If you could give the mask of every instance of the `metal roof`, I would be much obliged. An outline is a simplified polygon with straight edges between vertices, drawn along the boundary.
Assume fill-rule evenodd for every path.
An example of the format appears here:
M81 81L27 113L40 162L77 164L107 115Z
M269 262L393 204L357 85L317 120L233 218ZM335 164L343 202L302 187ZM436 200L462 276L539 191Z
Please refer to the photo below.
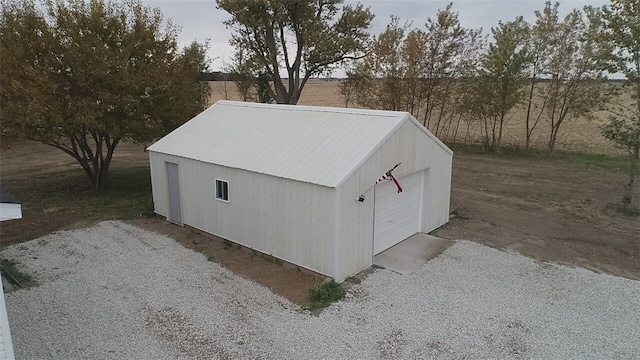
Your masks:
M189 158L201 161L325 186L334 187L354 169L405 121L412 116L405 112L268 104L227 101L219 101L149 147L149 151Z

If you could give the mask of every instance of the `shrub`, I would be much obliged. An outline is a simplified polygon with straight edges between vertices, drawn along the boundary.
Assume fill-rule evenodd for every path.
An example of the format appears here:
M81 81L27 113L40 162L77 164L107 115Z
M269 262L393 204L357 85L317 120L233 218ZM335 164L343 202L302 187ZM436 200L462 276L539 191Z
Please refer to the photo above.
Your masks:
M312 309L317 309L324 308L328 306L332 303L340 300L344 298L346 292L342 285L332 281L318 284L309 289L309 297L311 302L310 307Z

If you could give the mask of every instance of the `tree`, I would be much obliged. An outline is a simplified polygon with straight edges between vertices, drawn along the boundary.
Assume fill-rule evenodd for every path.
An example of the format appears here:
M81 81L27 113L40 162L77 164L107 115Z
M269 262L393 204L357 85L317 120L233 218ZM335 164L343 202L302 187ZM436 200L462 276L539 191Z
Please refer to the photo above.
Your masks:
M347 70L346 73L347 77L339 82L338 87L338 92L342 97L344 101L345 108L349 108L349 104L353 102L356 96L358 89L359 80L356 74L351 70Z
M602 108L608 97L608 92L603 90L605 85L597 59L601 57L606 45L602 42L596 40L597 24L585 19L583 12L574 9L560 21L558 15L558 4L552 5L549 1L542 12L536 12L537 21L543 23L548 26L547 41L550 51L544 62L543 67L550 83L542 89L543 96L548 98L546 110L550 128L550 134L548 142L548 150L551 154L554 151L560 129L565 122L572 117L580 117L591 118L594 111Z
M608 110L612 113L610 122L602 127L602 132L605 137L627 151L629 156L629 179L625 186L622 202L623 211L628 212L633 211L633 189L640 159L640 20L640 0L612 0L610 6L605 6L600 10L593 13L596 18L600 17L603 21L604 29L599 40L606 44L612 44L614 47L613 51L607 52L605 59L606 69L612 72L619 72L625 74L626 80L620 92L624 91L631 93L631 104L620 101L612 103Z
M107 186L107 175L115 148L123 140L148 142L163 135L201 111L209 99L209 85L199 81L201 72L205 70L205 46L193 43L181 52L177 52L176 31L170 22L163 31L163 18L159 10L147 8L136 2L116 3L100 0L47 1L43 2L10 0L2 4L0 23L0 66L2 73L0 80L2 134L31 139L58 148L73 157L88 176L92 189L101 190Z
M261 103L273 103L273 90L271 87L267 73L263 71L258 74L256 82L256 89L257 101Z
M252 59L255 71L265 70L273 84L273 90L270 86L271 97L278 103L296 104L306 83L310 77L324 73L348 59L357 59L363 57L367 50L369 35L367 31L373 18L369 10L360 5L353 7L344 5L340 12L338 6L343 0L298 1L282 0L216 0L218 8L226 11L231 15L231 19L224 22L226 26L234 30L230 44L242 50ZM286 75L280 72L281 67L286 70ZM283 75L287 78L287 84L282 80Z
M528 50L525 44L528 26L521 16L514 21L503 23L499 23L498 27L492 29L494 41L489 46L479 65L479 73L473 80L473 90L470 103L472 112L481 118L483 122L482 130L485 144L492 151L499 152L505 120L510 110L523 100L524 71L529 57Z
M364 107L398 111L406 110L404 104L403 94L405 75L405 66L402 53L407 24L401 25L399 18L392 16L391 21L383 32L374 39L371 48L371 53L359 63L355 65L353 70L347 73L348 77L344 84L350 84L359 91L358 102Z
M525 148L529 149L531 144L531 140L533 133L544 113L547 103L548 97L548 93L539 90L538 86L545 71L544 62L550 55L551 49L547 40L552 37L557 21L557 11L552 12L552 8L549 7L545 9L545 16L540 15L532 26L527 28L527 37L526 46L529 57L527 63L527 76L529 80L527 100L527 108L525 120Z
M401 24L399 18L393 17L384 32L374 39L371 52L362 60L357 62L348 73L350 80L357 83L355 101L358 105L369 108L407 111L411 113L433 132L442 137L456 136L462 116L458 105L467 94L467 83L461 79L470 75L470 69L477 64L479 51L483 44L480 31L462 28L457 15L450 4L443 10L439 10L434 19L428 18L424 29L411 28L411 24Z
M232 63L228 69L228 72L232 74L234 78L234 82L239 96L245 102L250 101L256 97L255 90L257 83L256 75L253 70L251 65L252 61L247 57L241 48L234 53Z
M425 34L427 47L424 57L426 65L426 70L423 76L424 92L424 113L422 123L438 136L447 132L451 127L449 123L457 109L451 105L456 103L457 94L465 93L457 86L463 84L457 81L468 73L468 66L477 60L477 53L484 45L481 35L481 30L468 29L462 26L459 19L459 13L452 11L453 3L449 3L444 10L439 10L434 19L428 17L425 27Z

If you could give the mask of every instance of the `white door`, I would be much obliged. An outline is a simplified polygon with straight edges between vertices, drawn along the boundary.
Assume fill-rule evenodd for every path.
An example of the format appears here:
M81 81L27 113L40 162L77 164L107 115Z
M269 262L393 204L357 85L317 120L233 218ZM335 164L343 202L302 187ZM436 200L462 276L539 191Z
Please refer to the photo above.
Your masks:
M422 192L424 171L420 171L400 178L398 180L403 188L403 192L397 194L397 188L393 181L385 181L375 186L375 205L374 228L374 255L379 253L394 245L419 232L421 224L420 217L423 196Z
M178 164L166 162L168 186L169 200L169 215L168 220L182 225L182 220L181 199L180 194L179 175Z

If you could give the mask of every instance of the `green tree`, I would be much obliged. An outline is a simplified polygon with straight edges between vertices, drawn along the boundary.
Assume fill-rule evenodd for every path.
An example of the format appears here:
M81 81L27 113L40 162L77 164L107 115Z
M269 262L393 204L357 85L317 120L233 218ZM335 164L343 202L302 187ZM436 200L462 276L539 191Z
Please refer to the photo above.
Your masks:
M391 21L383 32L373 39L371 54L354 66L353 71L347 71L348 77L344 84L352 84L360 94L357 102L363 107L399 111L406 111L404 104L403 94L405 75L405 64L403 60L402 49L408 24L400 25L400 19L392 15Z
M543 97L547 98L546 114L550 128L550 134L548 142L548 150L551 154L555 149L559 133L564 123L573 117L591 118L594 111L601 109L606 102L609 94L605 89L606 86L598 60L607 49L607 45L597 39L598 24L591 21L593 17L585 17L583 12L574 9L560 21L558 15L558 4L553 5L548 1L543 12L536 12L537 22L543 23L548 27L546 39L549 53L543 64L548 82L547 86L541 87Z
M252 60L256 72L265 69L274 87L268 87L272 97L277 103L296 104L306 83L310 77L324 73L347 60L361 58L367 50L369 35L367 31L373 18L369 10L361 5L338 7L344 0L301 1L279 0L216 0L218 8L226 11L231 15L231 19L224 22L226 26L234 30L230 44L244 51ZM286 74L281 74L280 68L286 69ZM285 86L282 76L287 78Z
M233 80L236 86L237 92L241 99L246 102L250 101L256 97L256 90L257 78L253 68L252 67L252 61L248 58L243 50L239 49L234 54L231 65L226 71L232 74Z
M547 40L552 38L557 21L557 11L552 11L551 7L545 9L545 16L540 15L532 26L527 28L527 38L526 45L529 56L526 71L529 82L527 89L527 109L525 119L525 148L529 149L531 145L531 140L533 133L545 112L548 99L548 92L540 91L541 78L545 72L545 60L549 57L552 50L549 45Z
M257 101L261 103L273 103L273 90L269 82L269 78L266 72L263 71L258 74L256 82L256 89Z
M339 81L338 87L338 91L344 101L344 105L347 109L354 100L358 92L359 80L358 76L350 69L346 71L347 77Z
M411 24L401 24L399 18L393 17L384 32L374 39L371 53L364 59L356 63L348 73L350 80L357 83L355 100L361 107L407 111L411 113L438 136L450 138L451 133L455 139L462 115L458 104L462 103L468 91L466 82L461 79L469 76L470 69L476 66L479 53L484 43L479 30L465 29L460 23L457 13L452 10L452 3L443 10L439 10L434 18L428 18L424 29L411 28Z
M602 132L605 137L627 151L629 155L629 179L626 184L622 202L623 211L628 212L634 210L633 199L634 185L640 159L640 0L612 0L610 5L604 7L599 11L593 12L597 19L599 17L603 20L604 30L599 40L606 44L612 44L614 48L605 59L607 66L604 68L612 72L619 72L625 74L626 80L618 93L627 92L631 94L631 104L620 101L613 102L608 109L612 114L609 123L602 127Z
M451 127L447 120L453 119L453 113L458 110L451 105L456 103L456 95L465 92L456 85L462 84L457 80L466 74L469 62L477 59L476 52L482 45L480 39L482 31L464 28L459 19L459 14L453 11L453 3L449 3L444 10L439 10L434 18L428 18L425 27L426 50L424 57L426 68L423 77L423 103L424 111L422 123L439 137Z
M528 50L526 44L528 26L521 16L514 21L504 23L500 22L497 28L492 28L494 40L489 46L479 65L479 74L473 79L473 89L469 103L471 107L471 113L475 113L482 121L482 131L485 145L492 151L499 152L503 133L503 129L507 116L511 109L523 100L525 79L524 74L529 58Z
M209 100L209 85L199 81L200 73L205 70L205 47L195 42L181 52L177 51L176 30L170 23L165 27L160 10L147 8L136 2L117 3L100 0L47 1L43 2L10 0L2 3L0 19L0 69L0 90L2 134L30 139L58 148L73 157L88 176L92 189L101 190L107 186L107 175L115 148L123 140L149 142L165 134L202 110Z

